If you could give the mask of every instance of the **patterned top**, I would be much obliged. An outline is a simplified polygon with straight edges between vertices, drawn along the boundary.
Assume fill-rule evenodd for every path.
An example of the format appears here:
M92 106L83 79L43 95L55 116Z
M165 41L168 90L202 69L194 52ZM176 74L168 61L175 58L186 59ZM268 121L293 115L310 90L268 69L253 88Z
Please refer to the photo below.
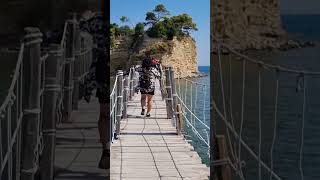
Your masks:
M79 23L80 30L87 32L93 36L93 40L96 46L93 50L93 62L91 66L90 71L84 82L82 85L85 90L84 98L88 102L90 101L90 97L94 89L98 90L100 95L103 99L107 99L107 90L108 86L107 79L107 41L107 27L104 28L104 24L102 15L96 14L89 19L81 19Z
M139 79L139 87L138 87L140 91L145 92L151 92L155 90L155 84L156 78L160 78L161 76L159 71L154 67L149 67L151 68L142 68L140 72L138 73L140 74Z

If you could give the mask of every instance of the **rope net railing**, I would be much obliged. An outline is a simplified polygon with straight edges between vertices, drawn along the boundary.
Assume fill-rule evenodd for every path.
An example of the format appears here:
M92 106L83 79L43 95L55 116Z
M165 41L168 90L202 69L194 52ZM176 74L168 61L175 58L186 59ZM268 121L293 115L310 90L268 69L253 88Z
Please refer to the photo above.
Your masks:
M113 142L115 138L116 125L117 107L118 98L117 97L117 84L119 80L118 77L120 76L118 75L115 77L114 84L112 87L112 90L110 96L110 119L112 123L111 130L112 134L111 138L111 142Z
M110 131L111 135L110 138L111 144L116 139L119 134L120 136L120 129L121 119L126 119L127 113L127 106L129 99L131 99L134 95L136 87L138 84L138 77L136 73L135 72L135 68L131 67L128 72L124 73L121 69L117 71L117 75L113 77L112 84L113 82L112 89L110 95L110 121L111 119L110 127Z
M181 105L181 114L184 121L183 133L185 138L189 140L192 135L194 143L198 144L199 148L202 152L204 154L210 155L210 140L209 136L210 132L209 119L210 118L209 113L208 106L208 101L210 86L206 84L194 81L193 78L189 78L185 77L181 78L181 73L179 68L174 71L167 73L163 73L162 80L166 81L162 81L161 90L168 94L166 87L170 87L172 92L172 98L165 97L168 99L173 99L172 104L168 107L172 108L173 116L173 121L176 122L177 120L177 116L179 113L176 108L177 104ZM177 123L173 123L174 126L177 126ZM165 71L171 71L166 68ZM166 82L168 79L171 83Z
M228 153L228 163L233 170L233 174L239 179L318 179L320 175L315 169L320 165L319 161L311 157L319 153L315 147L318 142L311 143L315 140L314 133L310 130L316 130L320 125L314 122L317 116L310 110L319 107L318 102L319 98L314 94L319 91L320 87L316 84L311 84L311 82L315 83L320 80L320 72L304 70L299 70L279 65L266 63L262 60L258 60L238 52L229 45L223 43L220 39L213 38L216 48L213 56L214 75L215 77L213 87L213 108L214 120L216 124L215 134L225 134ZM219 165L218 160L213 163L214 167ZM309 161L313 161L313 165Z
M0 179L19 179L22 177L28 177L33 178L37 172L39 176L47 178L53 176L54 164L53 158L54 154L56 126L64 117L68 122L68 116L63 116L66 114L70 115L74 105L81 99L80 94L79 82L84 80L89 72L89 68L92 62L92 55L93 43L91 35L79 31L77 24L76 19L66 21L62 38L59 44L50 44L49 47L45 46L41 46L42 40L42 34L38 28L29 27L25 29L25 35L20 47L9 53L15 55L10 60L16 62L14 72L10 80L10 85L8 90L0 107Z

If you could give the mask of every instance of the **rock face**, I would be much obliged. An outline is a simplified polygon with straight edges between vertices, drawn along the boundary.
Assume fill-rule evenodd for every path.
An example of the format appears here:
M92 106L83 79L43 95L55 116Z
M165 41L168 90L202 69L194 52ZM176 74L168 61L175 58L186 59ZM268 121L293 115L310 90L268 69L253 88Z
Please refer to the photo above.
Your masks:
M114 74L116 70L120 69L124 69L128 66L129 52L131 41L131 39L126 37L121 37L116 40L116 47L110 50L111 67L111 73Z
M152 52L152 55L159 59L162 65L166 67L168 66L172 66L176 76L185 77L192 77L199 76L198 71L196 43L191 37L184 37L180 39L175 38L172 40L166 40L158 38L151 38L145 35L140 41L140 43L135 46L133 51L132 48L132 40L119 40L116 48L111 51L111 69L121 68L125 69L125 63L126 66L140 64L145 57L145 52L147 51Z
M213 35L218 34L227 44L231 44L237 49L248 49L279 48L282 44L286 42L285 31L282 29L279 6L279 0L266 0L262 1L258 0L215 0L211 5L211 21Z
M198 70L196 44L194 40L190 37L187 37L180 40L174 39L172 42L172 48L170 52L164 54L161 59L161 62L163 66L172 66L176 76L185 77L191 77L198 76Z

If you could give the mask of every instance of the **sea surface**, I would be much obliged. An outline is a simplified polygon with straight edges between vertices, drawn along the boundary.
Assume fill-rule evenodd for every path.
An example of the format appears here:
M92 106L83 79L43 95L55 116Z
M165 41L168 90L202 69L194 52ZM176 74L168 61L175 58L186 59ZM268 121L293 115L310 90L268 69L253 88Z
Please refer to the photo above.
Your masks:
M283 72L277 74L275 69L261 69L261 160L269 167L273 166L273 170L281 179L290 180L299 180L303 178L306 180L320 180L320 174L320 75L306 75ZM251 63L247 63L246 68L246 77L244 103L244 118L242 138L257 155L259 151L259 131L258 66ZM257 58L265 63L285 66L299 70L320 72L320 46L317 47L294 49L287 51L277 51L266 53L264 52ZM231 60L231 72L229 57L223 57L222 70L223 68L223 79L227 102L232 102L226 107L228 114L233 114L226 117L230 120L233 119L237 132L239 134L241 114L242 74L243 70L242 61L235 61ZM283 26L290 35L295 38L304 41L313 41L318 42L320 39L320 15L288 15L282 16ZM258 180L258 163L248 151L242 147L241 150L241 158L244 162L243 171L246 179L253 180ZM215 97L218 102L219 108L223 110L221 97L222 97L220 81L216 78L213 85L216 89L217 93ZM277 111L277 115L275 116L276 83L277 77L279 80L279 89ZM262 179L270 179L270 172L262 168ZM217 119L217 132L223 130L221 119ZM234 152L238 155L238 141L233 141ZM305 84L306 89L305 94L305 106L303 102L304 92L303 88ZM275 141L273 151L271 147L275 132ZM305 107L305 113L302 112ZM303 83L303 76L305 80Z
M200 120L205 124L210 127L210 66L199 66L198 69L200 73L205 74L205 76L196 78L188 78L188 81L176 79L176 90L188 107L188 108L194 112L195 116L197 116L199 120L187 113L186 116L189 120L202 137L207 141L207 138L210 137L210 130L206 129L203 124L199 121ZM187 135L187 139L193 140L191 143L200 156L203 162L209 167L210 159L208 153L208 148L206 144L197 137L193 131L191 126L185 123L185 130ZM191 84L191 81L196 82ZM180 82L180 88L178 87ZM200 84L194 84L198 82Z

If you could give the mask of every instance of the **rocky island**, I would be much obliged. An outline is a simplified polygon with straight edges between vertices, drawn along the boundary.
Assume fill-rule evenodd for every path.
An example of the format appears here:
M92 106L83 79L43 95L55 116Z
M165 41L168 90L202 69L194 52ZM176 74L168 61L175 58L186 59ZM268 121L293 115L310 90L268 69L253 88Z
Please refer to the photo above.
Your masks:
M249 0L241 0L237 1L231 0L217 0L211 4L211 23L212 27L211 32L216 32L212 35L218 35L225 43L233 46L237 50L242 51L255 49L256 50L287 50L295 48L300 48L313 46L317 45L313 42L300 42L300 41L291 39L282 27L279 4L279 0L267 0L263 1Z
M163 66L172 66L174 71L176 72L176 76L182 77L196 77L201 76L198 70L198 64L196 42L190 35L190 31L197 30L196 24L193 22L191 17L187 14L183 14L175 16L170 16L166 15L168 11L166 10L164 6L160 4L151 12L147 12L146 15L145 22L136 24L134 30L124 26L120 27L116 24L113 24L110 31L114 33L112 37L111 58L111 65L112 69L126 69L132 65L141 64L141 62L145 57L146 52L148 52L158 59ZM121 17L124 21L128 21L128 17Z

